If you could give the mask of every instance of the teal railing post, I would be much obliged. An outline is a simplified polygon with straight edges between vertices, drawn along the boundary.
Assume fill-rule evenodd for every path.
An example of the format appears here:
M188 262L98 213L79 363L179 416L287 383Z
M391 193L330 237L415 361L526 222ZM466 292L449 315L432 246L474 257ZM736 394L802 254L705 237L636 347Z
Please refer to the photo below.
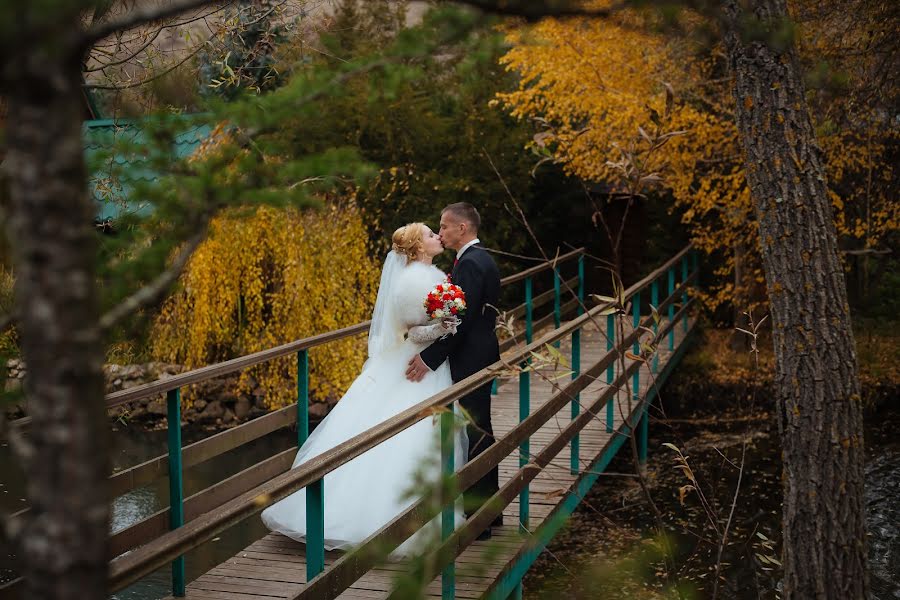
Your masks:
M324 570L324 477L306 487L306 576L308 582ZM298 394L297 398L298 412L298 448L305 442L309 434L308 411L309 398L308 373L308 350L300 350L297 356Z
M674 267L669 267L667 274L667 291L668 289L667 297L671 297L675 289L675 271ZM674 352L674 327L670 327L668 337L668 348L670 352ZM675 304L673 300L668 307L668 320L670 325L674 319L675 309Z
M184 525L182 456L180 387L167 392L168 459L170 504L170 512L169 527L171 531ZM172 583L173 597L184 597L186 592L185 587L185 557L181 555L172 562Z
M651 283L651 303L656 311L658 310L659 302L659 291L658 278ZM659 356L658 347L653 356L651 372L655 374L658 370ZM654 340L658 331L658 324L654 318L653 326Z
M527 418L530 412L530 373L526 370L530 361L526 359L522 364L523 369L520 373L519 390L519 418L520 422ZM526 327L526 343L532 343L532 300L533 290L530 276L525 281ZM526 485L520 493L520 524L523 530L527 530L529 515L529 486ZM526 438L520 445L520 467L524 467L529 462L530 446L530 439Z
M572 334L572 380L576 379L580 375L581 333L581 329L576 329ZM583 315L584 291L584 265L583 254L578 257L578 287L577 289L578 301L577 315ZM573 475L579 473L579 462L580 440L579 435L576 434L572 439L571 444L570 470ZM574 396L571 402L571 418L574 422L579 413L580 405L580 392Z
M441 538L444 542L453 534L455 527L455 496L452 478L455 470L454 461L454 414L452 409L441 412L440 423L442 474L444 495L441 500L443 505L441 515ZM455 561L449 564L443 569L441 578L442 600L453 600L455 596Z
M554 282L554 320L555 328L559 328L561 324L561 280L558 263L553 270ZM555 348L560 348L560 342L558 341L554 343Z
M607 315L607 352L611 351L615 344L615 325L616 313ZM614 399L618 395L613 395L607 403L606 408L606 433L612 433L614 426ZM607 369L607 384L612 385L615 375L616 361L612 361Z
M647 416L645 408L641 408L640 415L640 420L637 433L638 437L638 456L640 464L643 465L646 461L647 439L647 425L646 420ZM632 380L632 396L636 407L640 401L641 396L640 389L640 366L634 373ZM638 291L633 298L633 326L636 331L639 326L641 315L640 307L641 301L641 295ZM640 357L640 343L636 337L633 347L633 353Z
M688 279L688 256L686 255L682 257L682 285ZM688 301L687 287L684 285L682 296L682 306L686 306ZM686 334L688 330L688 322L686 314L682 318L683 330Z
M308 400L309 396L308 379L308 350L300 350L297 354L297 445L299 449L304 444L308 437L309 433L309 425Z
M695 285L699 285L699 253L696 249L692 249L690 253L692 258L692 271L697 271L697 277Z

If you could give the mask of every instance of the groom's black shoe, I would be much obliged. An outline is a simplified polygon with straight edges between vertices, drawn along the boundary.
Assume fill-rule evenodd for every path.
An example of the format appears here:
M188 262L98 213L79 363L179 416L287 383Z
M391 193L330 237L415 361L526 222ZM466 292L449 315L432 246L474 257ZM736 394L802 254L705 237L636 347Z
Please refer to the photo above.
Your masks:
M485 541L491 539L492 536L491 527L488 527L479 534L476 538L476 540L481 541Z

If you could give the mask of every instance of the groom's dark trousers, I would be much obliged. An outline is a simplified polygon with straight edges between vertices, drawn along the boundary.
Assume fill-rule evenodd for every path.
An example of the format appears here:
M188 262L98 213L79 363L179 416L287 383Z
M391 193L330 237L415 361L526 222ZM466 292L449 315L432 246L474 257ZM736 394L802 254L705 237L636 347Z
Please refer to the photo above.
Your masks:
M497 313L493 307L498 306L500 291L500 276L496 264L486 250L477 245L467 248L451 271L451 280L463 289L466 295L467 307L456 334L437 341L420 353L423 360L433 371L448 358L453 382L460 381L496 362L500 358L499 346L495 331ZM491 420L491 382L460 398L460 404L472 418L467 430L469 441L469 460L473 460L494 442ZM471 515L490 497L499 490L499 469L495 467L465 492L464 501L466 514Z

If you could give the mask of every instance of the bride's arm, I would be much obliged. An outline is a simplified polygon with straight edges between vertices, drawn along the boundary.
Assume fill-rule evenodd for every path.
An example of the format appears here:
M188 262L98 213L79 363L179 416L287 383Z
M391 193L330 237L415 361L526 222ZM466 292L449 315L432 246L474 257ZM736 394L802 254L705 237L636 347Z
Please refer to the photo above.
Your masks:
M448 334L456 334L456 326L445 327L442 323L436 323L431 325L423 325L411 327L408 332L408 338L415 343L424 343L436 340Z

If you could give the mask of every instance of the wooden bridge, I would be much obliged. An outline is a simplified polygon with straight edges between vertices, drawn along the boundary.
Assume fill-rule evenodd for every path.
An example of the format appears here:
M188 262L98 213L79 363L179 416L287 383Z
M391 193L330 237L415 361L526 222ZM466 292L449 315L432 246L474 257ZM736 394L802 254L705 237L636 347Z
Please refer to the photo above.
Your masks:
M520 598L522 577L621 448L641 461L647 457L648 410L664 381L678 364L693 330L688 290L697 278L696 255L689 246L611 301L584 303L584 255L581 249L503 279L503 286L523 285L525 302L507 312L524 322L524 332L503 342L501 361L292 470L295 446L185 499L182 492L183 470L285 428L296 426L298 446L308 437L308 349L368 331L368 322L327 333L107 396L110 408L167 393L169 423L169 453L109 477L113 498L168 476L171 506L111 536L110 588L116 591L171 563L173 596L199 599L244 600L407 597ZM349 553L323 551L323 521L327 490L323 489L324 475L412 425L440 413L444 483ZM180 432L180 388L291 354L297 357L298 403L182 448ZM255 518L267 505L306 487L308 544L301 544L278 534L269 534L190 583L185 582L184 555L242 520ZM454 469L451 433L453 414L443 409L464 394L499 377L492 413L496 442L476 459ZM452 500L499 463L500 491L462 526L453 530ZM441 538L422 556L408 561L387 560L387 553L440 512L442 524ZM488 541L475 539L502 512L505 524ZM537 277L553 277L553 287L534 297L533 284ZM21 579L0 588L0 597L17 597Z

